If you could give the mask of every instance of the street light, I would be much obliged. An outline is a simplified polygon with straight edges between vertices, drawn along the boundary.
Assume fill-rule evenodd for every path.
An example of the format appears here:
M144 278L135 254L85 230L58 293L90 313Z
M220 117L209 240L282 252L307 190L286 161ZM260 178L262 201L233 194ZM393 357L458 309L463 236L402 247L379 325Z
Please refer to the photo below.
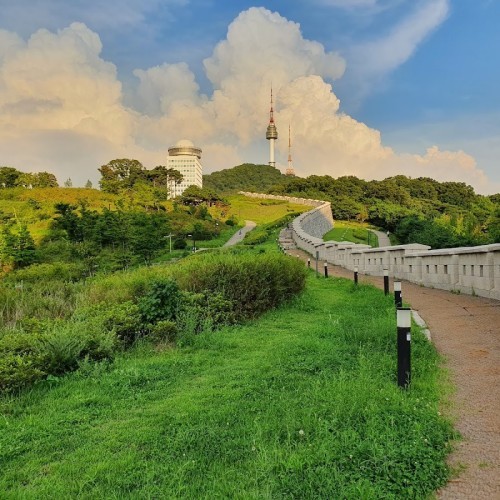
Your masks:
M169 238L169 253L173 252L172 251L172 237L176 235L173 234L168 234L170 235L167 235L163 238Z
M188 237L193 239L193 246L192 251L195 252L196 250L196 246L194 234L193 235L189 234L187 235Z

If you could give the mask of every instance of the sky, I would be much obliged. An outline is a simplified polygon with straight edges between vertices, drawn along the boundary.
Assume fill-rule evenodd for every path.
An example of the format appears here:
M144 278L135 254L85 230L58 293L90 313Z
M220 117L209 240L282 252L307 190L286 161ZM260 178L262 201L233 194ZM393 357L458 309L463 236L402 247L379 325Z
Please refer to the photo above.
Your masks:
M277 167L284 171L287 165L289 124L291 129L293 167L298 175L353 175L366 179L381 179L398 174L469 183L481 194L500 193L500 29L500 0L280 0L257 3L241 0L0 0L0 163L26 171L51 171L61 183L70 177L74 186L83 186L89 178L97 186L99 167L115 158L137 158L147 168L165 164L168 148L187 138L203 150L202 162L206 173L244 163L268 163L270 146L264 137L269 119L270 91L273 87L275 119L279 135L276 145Z

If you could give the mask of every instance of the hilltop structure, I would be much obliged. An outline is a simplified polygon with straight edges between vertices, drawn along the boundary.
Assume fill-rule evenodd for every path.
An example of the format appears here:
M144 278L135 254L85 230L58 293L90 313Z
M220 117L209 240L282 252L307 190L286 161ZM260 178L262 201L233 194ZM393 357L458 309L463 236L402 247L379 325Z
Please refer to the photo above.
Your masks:
M270 154L269 165L275 167L275 141L278 137L277 129L274 122L273 109L273 102L272 87L271 90L271 100L270 115L270 119L266 134L266 139L270 141Z
M194 146L192 142L188 140L180 140L172 147L168 149L167 167L172 168L180 172L183 176L182 183L173 185L173 191L170 197L175 197L181 195L188 186L195 185L202 189L202 171L201 156L202 150Z
M295 176L295 172L293 166L291 152L291 133L290 124L289 126L289 133L288 154L288 163L285 175L290 176Z

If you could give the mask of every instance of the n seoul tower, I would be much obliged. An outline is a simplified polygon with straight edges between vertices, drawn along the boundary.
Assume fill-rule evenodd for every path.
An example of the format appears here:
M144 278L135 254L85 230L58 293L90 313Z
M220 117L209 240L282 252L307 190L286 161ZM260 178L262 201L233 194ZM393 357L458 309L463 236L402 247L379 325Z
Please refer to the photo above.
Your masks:
M275 167L275 141L278 137L277 129L274 122L273 111L273 105L272 86L271 89L271 100L270 115L270 119L266 134L266 139L270 141L270 154L269 165Z

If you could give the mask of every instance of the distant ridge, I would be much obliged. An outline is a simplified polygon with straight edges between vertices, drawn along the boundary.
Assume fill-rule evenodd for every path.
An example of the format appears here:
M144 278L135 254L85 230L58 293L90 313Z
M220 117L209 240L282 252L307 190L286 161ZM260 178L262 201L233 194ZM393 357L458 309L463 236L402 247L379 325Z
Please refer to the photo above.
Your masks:
M281 184L287 180L287 176L281 173L277 168L267 165L259 165L247 163L235 167L214 172L211 174L203 176L203 187L220 193L235 193L239 191L266 192L271 188L277 184Z

